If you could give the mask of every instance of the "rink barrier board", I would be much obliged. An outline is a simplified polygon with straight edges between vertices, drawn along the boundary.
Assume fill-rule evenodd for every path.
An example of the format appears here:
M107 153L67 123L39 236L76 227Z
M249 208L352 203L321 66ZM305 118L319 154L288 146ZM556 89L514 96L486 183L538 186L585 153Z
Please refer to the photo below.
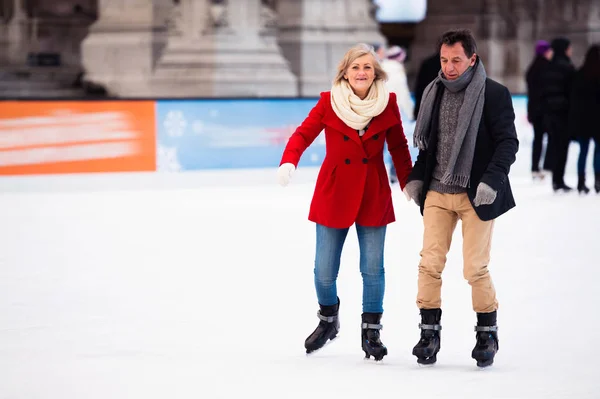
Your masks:
M6 101L0 102L0 175L31 175L81 173L97 173L155 171L156 164L155 101L113 101Z
M152 172L175 173L189 171L243 168L265 168L278 166L283 151L289 137L317 103L318 98L263 98L259 99L220 98L216 99L163 99L159 100L131 99L45 101L39 100L0 101L0 175L24 175L77 173ZM319 166L325 155L324 135L320 134L304 154L298 166ZM526 96L514 95L513 100L516 117L517 130L528 124L526 116ZM412 145L413 122L404 121L403 125L414 161L418 152ZM389 164L389 153L385 159Z

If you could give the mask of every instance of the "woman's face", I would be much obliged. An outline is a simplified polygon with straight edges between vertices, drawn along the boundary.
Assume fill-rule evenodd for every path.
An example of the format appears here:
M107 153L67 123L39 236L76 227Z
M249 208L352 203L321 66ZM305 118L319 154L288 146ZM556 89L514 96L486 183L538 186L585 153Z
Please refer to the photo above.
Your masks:
M358 58L350 64L343 77L347 79L354 92L359 98L364 99L366 96L375 78L374 61L372 55L367 54Z

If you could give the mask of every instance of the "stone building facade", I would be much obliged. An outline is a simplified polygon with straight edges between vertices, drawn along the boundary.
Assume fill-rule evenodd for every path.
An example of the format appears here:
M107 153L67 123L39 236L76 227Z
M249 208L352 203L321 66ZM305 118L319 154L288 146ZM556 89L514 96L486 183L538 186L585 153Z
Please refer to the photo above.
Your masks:
M533 58L535 41L542 39L550 41L553 37L564 36L571 40L573 47L573 63L580 66L587 49L591 44L600 43L600 0L473 0L452 2L440 0L429 0L426 18L416 26L415 39L411 46L410 72L414 72L422 59L433 53L437 37L444 31L450 28L461 27L470 28L477 38L478 50L485 64L488 75L507 85L512 92L525 92L524 72Z
M371 0L52 0L0 0L0 73L6 86L7 77L39 77L33 88L49 81L67 83L83 71L86 80L104 86L109 94L118 97L312 97L329 88L338 61L348 47L357 42L380 43L386 41L373 17L373 5ZM426 19L415 26L409 50L408 73L413 76L421 60L432 52L437 38L443 30L454 27L469 27L476 33L480 52L490 76L506 84L514 92L524 91L523 72L531 60L536 39L567 35L574 43L574 61L578 65L588 45L600 41L600 0L467 0L461 1L429 0ZM60 55L60 65L37 65L31 54Z

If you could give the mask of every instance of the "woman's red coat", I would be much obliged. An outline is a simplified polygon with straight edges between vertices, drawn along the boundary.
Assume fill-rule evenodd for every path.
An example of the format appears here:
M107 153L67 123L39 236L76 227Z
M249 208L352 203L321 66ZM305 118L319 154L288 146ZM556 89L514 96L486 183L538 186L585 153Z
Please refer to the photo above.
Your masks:
M330 101L330 92L322 92L318 102L307 117L291 136L284 151L280 164L291 163L297 166L303 153L324 129L325 133L326 154L319 172L309 214L309 220L331 228L346 228L356 223L362 226L383 226L395 221L390 185L384 159L384 140L394 163L401 188L405 186L408 176L412 169L412 162L406 137L403 131L395 93L390 93L389 103L382 113L372 119L366 132L361 138L356 130L346 125L333 111Z

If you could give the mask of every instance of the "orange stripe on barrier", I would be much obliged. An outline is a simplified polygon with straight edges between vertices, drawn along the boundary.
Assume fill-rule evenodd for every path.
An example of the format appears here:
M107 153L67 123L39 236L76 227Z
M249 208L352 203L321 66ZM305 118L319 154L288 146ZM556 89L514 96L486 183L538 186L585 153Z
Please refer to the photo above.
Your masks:
M153 101L89 101L84 102L66 101L37 101L25 102L12 101L0 103L0 175L67 173L119 172L138 171L156 171L156 145L155 106Z

